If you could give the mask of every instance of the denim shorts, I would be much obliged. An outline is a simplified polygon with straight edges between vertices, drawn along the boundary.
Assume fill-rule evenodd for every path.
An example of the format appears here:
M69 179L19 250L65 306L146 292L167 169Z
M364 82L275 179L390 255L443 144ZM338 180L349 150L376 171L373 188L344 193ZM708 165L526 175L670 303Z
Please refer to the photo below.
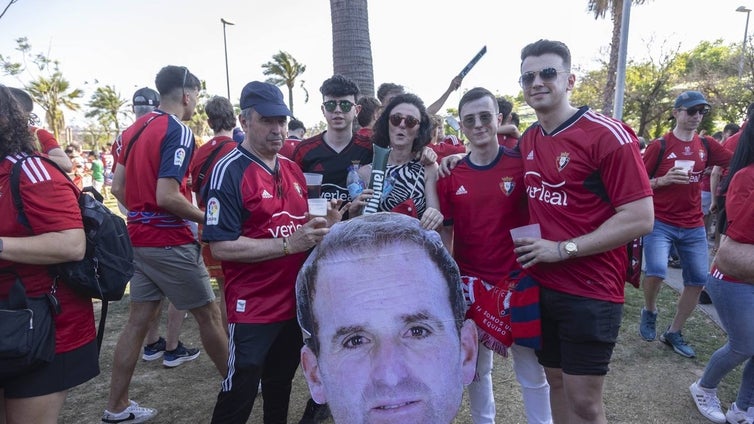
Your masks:
M710 211L712 196L711 192L707 191L702 191L701 194L701 207L703 215L707 215L711 212Z
M706 283L709 266L707 237L704 226L692 228L682 228L674 226L655 220L652 232L644 236L644 261L646 265L646 276L655 277L665 279L667 275L668 260L671 244L675 244L681 263L684 286L702 286Z

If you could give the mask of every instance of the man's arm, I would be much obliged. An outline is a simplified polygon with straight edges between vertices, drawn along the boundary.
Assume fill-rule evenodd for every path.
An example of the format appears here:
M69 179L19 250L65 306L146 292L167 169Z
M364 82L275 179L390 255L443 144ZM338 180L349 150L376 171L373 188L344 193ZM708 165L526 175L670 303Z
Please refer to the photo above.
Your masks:
M607 251L623 245L636 238L652 231L654 220L654 214L652 197L645 197L641 199L616 207L616 214L604 222L593 232L572 239L578 246L578 256L588 256ZM514 251L519 255L518 262L527 268L537 263L543 262L550 263L562 261L568 258L562 246L565 240L553 241L542 239L521 239L520 244Z
M78 228L24 237L2 237L3 243L3 249L0 253L0 258L11 262L39 265L48 265L83 259L86 249L86 241L83 229Z
M204 218L204 213L197 207L190 203L180 191L180 186L177 180L169 177L167 178L159 178L157 182L156 195L157 206L181 218L190 220L196 222L203 222Z
M126 205L125 200L125 167L120 164L116 164L111 185L111 192L121 205Z
M446 91L441 95L439 99L426 108L427 114L431 115L436 114L447 100L447 99L451 93L459 88L462 82L463 78L459 75L454 77Z
M747 282L754 283L754 245L750 244L740 243L726 236L722 236L722 238L715 261L719 270L723 273L739 280Z
M718 212L717 200L717 196L718 186L722 176L722 172L723 168L719 166L714 166L711 172L710 177L710 189L711 197L710 212Z
M73 165L70 159L60 147L54 148L47 152L48 157L51 159L66 172L71 172Z
M441 239L446 250L452 255L453 253L453 229L454 229L453 225L441 225L438 229Z

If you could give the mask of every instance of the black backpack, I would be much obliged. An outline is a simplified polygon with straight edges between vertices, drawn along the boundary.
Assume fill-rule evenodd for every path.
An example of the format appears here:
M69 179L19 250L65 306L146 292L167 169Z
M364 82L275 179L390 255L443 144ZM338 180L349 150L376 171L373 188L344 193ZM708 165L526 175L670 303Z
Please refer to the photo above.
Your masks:
M101 346L108 301L120 300L123 296L127 285L134 273L133 250L124 220L110 211L102 202L102 196L91 187L79 193L78 202L82 217L86 241L86 253L82 260L53 265L48 268L52 276L66 284L77 292L85 296L102 300L102 309L98 334L98 346ZM21 168L24 162L31 158L37 158L51 164L63 174L68 176L54 161L42 156L26 156L17 160L13 165L10 178L13 201L18 213L18 221L29 229L30 225L25 214L19 189Z

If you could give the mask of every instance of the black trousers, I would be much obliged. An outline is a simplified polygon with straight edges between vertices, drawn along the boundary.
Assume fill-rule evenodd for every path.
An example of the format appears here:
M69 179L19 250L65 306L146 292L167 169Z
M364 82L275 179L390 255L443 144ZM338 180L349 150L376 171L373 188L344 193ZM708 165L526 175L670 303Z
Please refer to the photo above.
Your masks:
M228 375L222 384L213 413L212 424L245 424L251 413L258 390L260 379L264 390L263 413L265 424L286 424L292 383L300 358L300 350L303 344L300 329L295 319L269 324L230 324Z

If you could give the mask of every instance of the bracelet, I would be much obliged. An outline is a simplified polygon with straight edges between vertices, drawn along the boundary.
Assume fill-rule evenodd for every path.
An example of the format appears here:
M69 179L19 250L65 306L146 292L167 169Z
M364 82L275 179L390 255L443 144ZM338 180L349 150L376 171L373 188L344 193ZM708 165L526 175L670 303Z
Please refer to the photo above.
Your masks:
M290 252L288 246L288 242L287 237L283 237L283 252L284 256L286 256L290 254Z
M559 258L562 261L564 259L561 251L561 246L563 242L561 240L559 243L558 241L557 247Z

